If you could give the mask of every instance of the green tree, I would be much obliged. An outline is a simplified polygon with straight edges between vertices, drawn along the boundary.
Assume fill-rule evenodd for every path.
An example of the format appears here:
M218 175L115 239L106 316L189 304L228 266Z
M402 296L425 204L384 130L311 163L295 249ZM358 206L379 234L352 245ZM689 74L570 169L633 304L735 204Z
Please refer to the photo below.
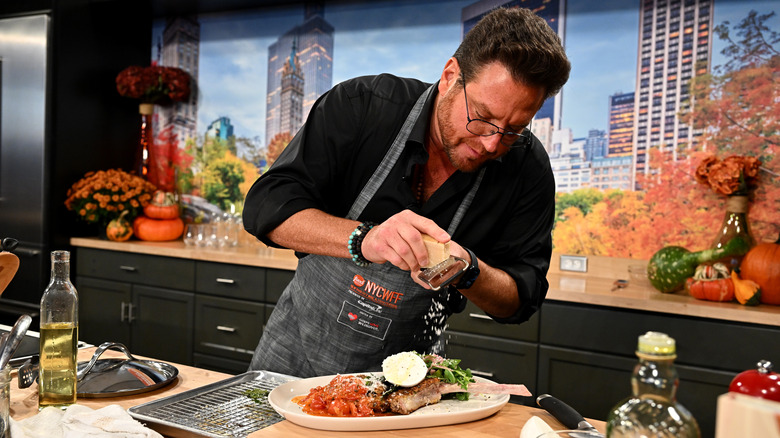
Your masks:
M216 205L224 211L230 211L230 206L243 201L243 195L241 192L241 185L244 181L244 175L242 166L240 160L231 153L227 152L222 157L208 163L203 173L203 183L201 188L202 196L211 203Z
M604 198L604 193L594 188L588 188L586 189L579 189L569 193L560 192L556 194L556 203L555 212L556 224L566 217L565 211L571 207L575 207L584 215L589 214L593 206Z

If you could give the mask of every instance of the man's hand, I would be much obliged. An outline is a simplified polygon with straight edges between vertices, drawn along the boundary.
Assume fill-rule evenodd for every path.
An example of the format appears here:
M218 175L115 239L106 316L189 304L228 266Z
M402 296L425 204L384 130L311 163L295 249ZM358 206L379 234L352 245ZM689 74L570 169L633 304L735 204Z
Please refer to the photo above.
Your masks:
M426 234L443 243L450 241L450 236L432 220L416 214L409 210L404 210L371 229L363 240L361 248L363 256L368 260L375 263L383 263L388 262L403 270L412 271L413 277L417 282L415 272L419 273L420 267L426 265L428 261L427 251L421 235Z

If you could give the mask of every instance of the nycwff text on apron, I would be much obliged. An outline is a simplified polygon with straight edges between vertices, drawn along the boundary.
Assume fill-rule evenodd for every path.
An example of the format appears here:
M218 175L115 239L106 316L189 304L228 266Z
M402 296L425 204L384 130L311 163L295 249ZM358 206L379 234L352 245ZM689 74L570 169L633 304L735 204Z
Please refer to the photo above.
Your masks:
M355 295L372 301L384 307L388 307L394 309L398 308L399 301L403 301L404 293L390 290L356 273L350 285L350 291ZM381 307L376 310L381 313Z

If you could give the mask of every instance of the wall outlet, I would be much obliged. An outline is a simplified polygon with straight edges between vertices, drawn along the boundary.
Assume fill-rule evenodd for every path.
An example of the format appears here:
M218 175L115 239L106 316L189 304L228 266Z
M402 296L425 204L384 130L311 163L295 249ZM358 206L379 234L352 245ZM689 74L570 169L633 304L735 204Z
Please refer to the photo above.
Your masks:
M560 270L562 271L587 272L587 256L560 255Z

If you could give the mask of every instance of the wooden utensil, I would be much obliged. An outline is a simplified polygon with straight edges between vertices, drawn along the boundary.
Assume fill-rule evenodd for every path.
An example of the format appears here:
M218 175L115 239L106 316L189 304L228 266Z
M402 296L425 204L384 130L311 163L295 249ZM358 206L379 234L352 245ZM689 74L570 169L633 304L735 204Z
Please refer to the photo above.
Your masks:
M3 292L15 275L19 266L19 261L18 257L10 252L16 247L18 243L15 239L9 238L2 239L2 252L0 252L0 295Z

